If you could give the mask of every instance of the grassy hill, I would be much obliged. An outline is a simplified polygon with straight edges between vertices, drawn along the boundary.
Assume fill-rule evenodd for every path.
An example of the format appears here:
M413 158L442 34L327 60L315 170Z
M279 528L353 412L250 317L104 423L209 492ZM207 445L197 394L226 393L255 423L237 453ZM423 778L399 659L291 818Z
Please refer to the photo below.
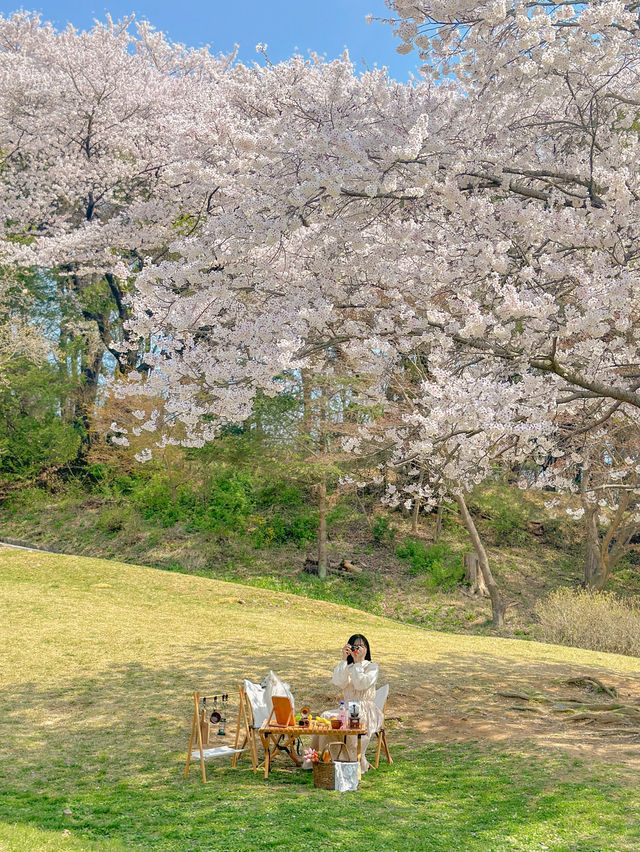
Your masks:
M511 710L514 701L498 692L568 690L565 679L589 674L617 687L626 702L638 701L637 659L512 640L432 632L334 604L273 591L103 560L4 550L0 554L0 709L0 850L252 850L256 849L487 850L637 850L640 828L627 814L638 811L637 747L625 736L578 728L552 715ZM189 723L189 694L195 687L207 692L232 691L242 677L261 679L271 668L291 683L296 698L319 710L336 699L328 677L348 633L365 631L390 690L389 737L395 763L367 773L357 794L342 796L313 788L309 773L291 771L283 758L266 782L246 765L233 771L227 760L211 765L210 784L202 785L195 772L186 782L182 777Z
M448 511L435 560L402 558L407 540L430 548L433 534L434 518L423 517L414 534L409 518L399 512L387 513L372 501L365 519L362 506L346 499L332 510L330 558L354 560L363 570L357 577L331 576L326 583L301 571L306 555L314 552L315 542L275 543L256 547L252 538L231 527L225 536L195 527L184 521L167 522L157 512L145 518L129 497L91 494L70 487L56 491L34 489L17 492L0 508L0 531L3 537L66 553L111 558L297 594L347 604L372 613L434 629L464 633L488 632L489 601L470 599L457 584L443 584L436 575L460 568L463 552L471 549L468 537L455 511ZM584 557L581 526L561 513L553 519L544 507L545 494L494 484L478 489L471 504L489 551L494 572L508 605L504 636L536 636L535 603L559 586L575 585L581 578ZM634 564L618 568L611 588L634 595L640 591L640 577Z

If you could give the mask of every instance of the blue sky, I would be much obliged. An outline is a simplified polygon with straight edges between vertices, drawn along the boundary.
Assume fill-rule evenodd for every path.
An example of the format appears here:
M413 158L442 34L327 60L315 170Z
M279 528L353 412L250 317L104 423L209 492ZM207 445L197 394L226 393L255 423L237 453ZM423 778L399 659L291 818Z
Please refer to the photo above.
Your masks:
M269 58L275 62L284 60L297 50L305 56L310 49L331 58L338 56L347 46L352 59L360 69L364 68L363 61L370 66L387 66L392 77L404 81L416 67L417 55L401 56L394 51L398 41L392 37L391 27L377 22L367 24L364 17L370 13L380 18L390 15L382 0L234 0L174 0L170 2L143 0L35 0L34 4L24 3L23 8L40 12L44 18L63 28L69 21L80 29L90 27L95 18L104 19L106 12L118 19L134 11L137 18L146 18L158 29L168 33L172 40L195 46L210 45L215 52L229 52L237 42L240 47L239 58L247 63L256 59L255 45L260 42L268 44ZM21 5L0 0L0 11L6 15L18 9Z

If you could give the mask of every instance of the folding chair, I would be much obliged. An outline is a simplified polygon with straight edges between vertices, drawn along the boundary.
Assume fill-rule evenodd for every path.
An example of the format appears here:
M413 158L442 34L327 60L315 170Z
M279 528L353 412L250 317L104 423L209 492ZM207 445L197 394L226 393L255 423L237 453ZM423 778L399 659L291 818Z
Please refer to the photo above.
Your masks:
M262 688L257 684L253 684L247 680L239 686L239 705L238 722L236 730L235 748L244 749L248 742L251 759L254 772L259 768L258 749L259 738L258 731L264 715L257 702L257 698ZM232 763L232 767L236 766L238 754L235 754ZM243 737L242 745L238 745L242 733Z
M388 763L393 763L389 750L386 736L384 720L382 728L375 732L378 739L375 761L373 768L378 769L381 749L383 746ZM374 702L380 709L385 717L386 714L386 706L389 690L389 684L377 689L374 698Z

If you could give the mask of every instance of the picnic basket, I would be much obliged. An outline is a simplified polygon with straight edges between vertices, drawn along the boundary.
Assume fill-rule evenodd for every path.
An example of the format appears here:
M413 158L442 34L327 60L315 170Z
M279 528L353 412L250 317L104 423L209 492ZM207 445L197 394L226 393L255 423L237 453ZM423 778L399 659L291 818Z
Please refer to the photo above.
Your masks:
M335 763L338 759L342 751L344 750L348 760L348 752L345 744L341 742L329 744L328 748L332 758L330 762L319 762L313 764L313 781L314 787L331 790L335 790ZM335 756L333 750L336 746L338 747Z
M332 761L327 763L321 762L313 764L313 781L314 787L331 790L335 789L335 779L334 762Z

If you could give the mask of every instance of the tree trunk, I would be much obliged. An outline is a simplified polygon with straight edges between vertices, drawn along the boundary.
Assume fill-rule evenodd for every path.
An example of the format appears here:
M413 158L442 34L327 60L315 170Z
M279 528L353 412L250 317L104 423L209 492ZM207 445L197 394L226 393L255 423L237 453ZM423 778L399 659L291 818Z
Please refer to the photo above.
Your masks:
M442 530L442 504L438 503L435 521L434 532L434 543L438 543Z
M318 501L319 517L318 540L318 574L320 578L326 578L327 574L327 502L326 479L326 473L323 471L321 480L318 486Z
M417 534L418 530L418 523L419 513L421 506L422 501L421 497L418 493L415 498L414 505L412 515L411 528L413 535ZM423 486L424 471L420 471L419 484L420 488Z
M302 389L303 417L303 428L308 438L311 434L312 412L312 389L308 370L304 369L300 373Z
M470 584L470 593L473 595L480 595L485 597L489 597L489 592L486 586L482 572L480 568L479 558L475 552L468 552L463 554L463 565L465 569L465 580Z
M487 554L481 539L462 494L456 494L456 501L461 513L463 521L471 539L474 549L477 554L482 575L488 591L492 606L492 623L494 628L498 629L504 626L504 615L506 607L501 598L498 587L491 573Z
M413 512L412 511L411 529L413 535L417 534L418 528L418 518L420 507L420 500L417 496L414 503Z
M599 515L597 506L583 498L581 502L584 510L584 519L586 551L584 570L584 586L591 589L602 589L606 581L603 562L603 552L599 534Z
M600 591L604 589L609 579L611 572L611 567L608 557L599 542L594 543L587 540L586 548L585 573L585 586L595 591Z
M601 572L601 551L598 543L592 541L587 538L586 543L586 553L584 569L584 583L587 588L596 588L599 584L599 579Z

